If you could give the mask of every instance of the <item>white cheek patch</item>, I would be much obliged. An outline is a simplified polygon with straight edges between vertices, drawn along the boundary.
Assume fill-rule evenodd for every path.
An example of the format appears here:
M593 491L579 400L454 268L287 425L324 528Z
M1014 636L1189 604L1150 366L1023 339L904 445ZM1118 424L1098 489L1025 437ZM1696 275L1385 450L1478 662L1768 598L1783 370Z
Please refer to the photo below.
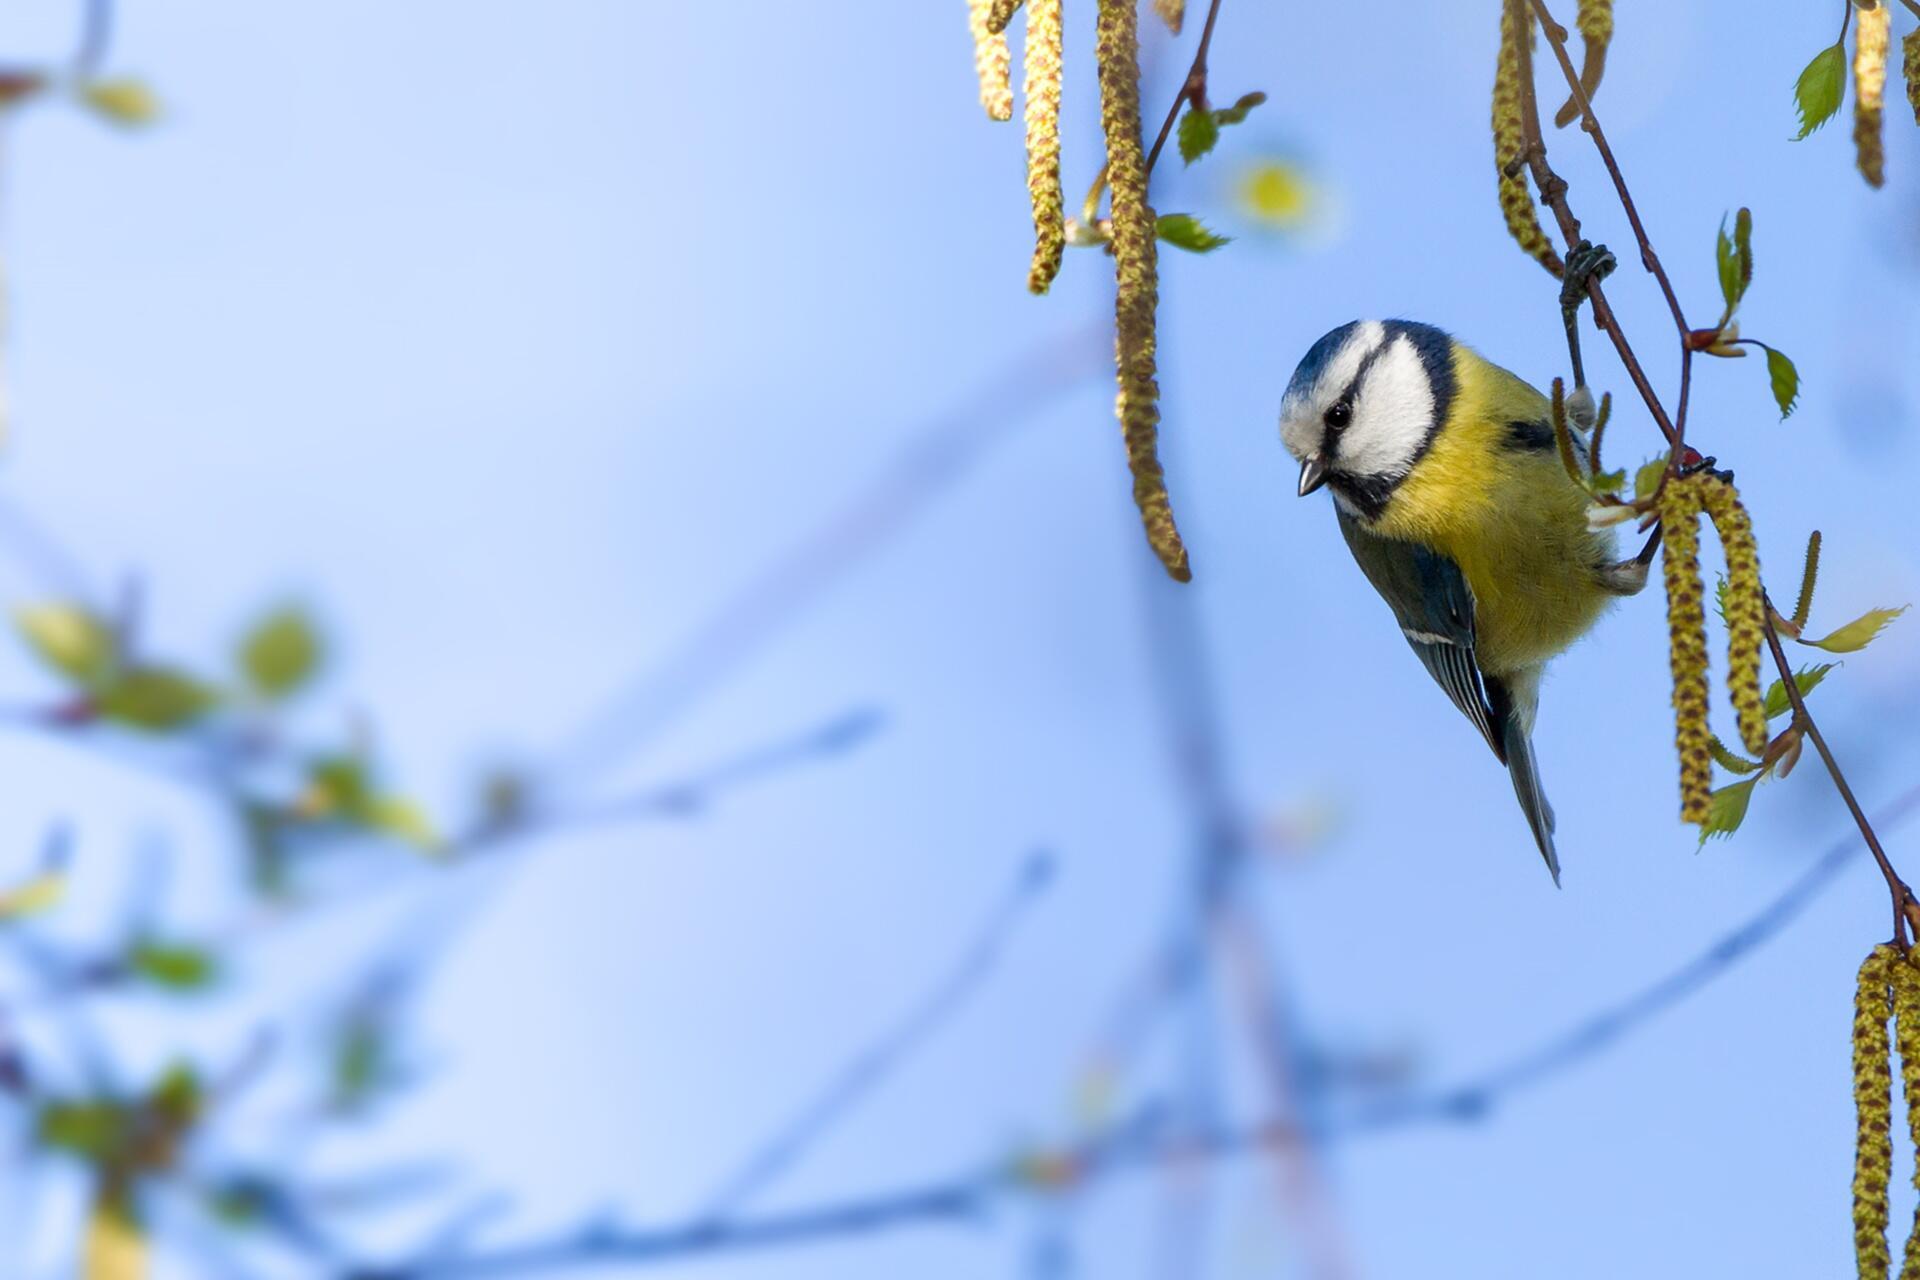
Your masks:
M1385 327L1380 321L1366 321L1359 324L1345 343L1328 362L1310 388L1293 391L1284 398L1281 407L1281 432L1283 443L1296 458L1304 460L1308 454L1319 451L1324 435L1324 415L1326 410L1353 381L1367 357L1385 341Z
M1435 403L1431 383L1418 353L1409 339L1401 335L1371 363L1359 388L1351 424L1342 435L1337 463L1342 470L1365 477L1404 477L1432 431Z

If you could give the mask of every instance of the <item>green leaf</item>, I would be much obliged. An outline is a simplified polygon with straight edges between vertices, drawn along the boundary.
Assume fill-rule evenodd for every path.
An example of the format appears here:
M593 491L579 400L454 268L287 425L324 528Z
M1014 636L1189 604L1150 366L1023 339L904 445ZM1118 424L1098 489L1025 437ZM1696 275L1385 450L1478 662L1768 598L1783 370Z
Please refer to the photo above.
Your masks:
M1765 344L1760 344L1765 351L1772 392L1784 420L1792 414L1796 406L1798 393L1798 374L1794 363L1784 354Z
M1229 243L1231 238L1217 235L1208 229L1196 218L1187 214L1170 214L1160 216L1157 221L1157 233L1159 238L1177 247L1191 252L1202 253L1210 252Z
M1251 110L1267 100L1265 93L1256 91L1244 95L1229 107L1208 111L1189 109L1181 119L1178 129L1178 145L1184 161L1188 166L1212 150L1218 142L1220 129L1243 122Z
M1709 750L1715 762L1725 769L1736 774L1745 774L1757 772L1761 768L1761 764L1732 751L1716 734L1709 734Z
M15 627L40 660L56 672L82 684L91 684L104 678L112 666L117 646L112 628L81 605L55 602L19 608L14 615Z
M1751 213L1744 207L1737 212L1733 237L1728 236L1724 217L1717 235L1716 254L1719 281L1726 307L1722 325L1731 319L1750 283L1752 274L1751 233Z
M182 728L202 718L219 703L217 691L186 672L162 666L136 666L123 672L97 694L96 704L100 715L135 728L156 732L166 732Z
M238 653L238 663L248 682L258 692L272 701L285 698L306 684L318 669L322 653L320 638L309 617L296 607L286 607L274 611L258 621L243 638Z
M1836 653L1846 653L1859 651L1872 641L1885 626L1906 611L1907 605L1896 609L1873 609L1820 640L1801 640L1802 643Z
M210 986L218 978L218 963L209 951L189 944L168 943L152 940L143 940L136 943L125 958L135 974L157 986L175 991L196 991Z
M1213 113L1196 110L1190 107L1179 122L1177 134L1178 145L1184 162L1189 165L1213 149L1219 138L1219 125Z
M1753 788L1759 780L1757 776L1739 781L1713 791L1709 799L1709 813L1700 828L1700 843L1702 847L1710 837L1727 837L1737 830L1746 816Z
M1219 126L1228 126L1238 124L1244 121L1251 110L1265 102L1268 96L1259 90L1242 95L1231 107L1218 109L1212 112L1213 119Z
M1624 488L1627 482L1627 474L1624 469L1610 472L1594 474L1588 482L1588 488L1594 495L1616 494Z
M1827 122L1840 109L1846 72L1846 60L1842 44L1837 42L1816 55L1803 71L1795 84L1794 95L1801 126L1794 140L1802 140Z
M1636 500L1648 499L1658 487L1668 463L1668 458L1664 455L1655 458L1643 464L1636 470L1634 478L1634 496Z
M1770 719L1780 716L1791 709L1791 703L1783 683L1776 679L1770 686L1764 699L1764 715ZM1795 676L1795 682L1803 698L1815 688L1838 664L1825 663L1799 670Z

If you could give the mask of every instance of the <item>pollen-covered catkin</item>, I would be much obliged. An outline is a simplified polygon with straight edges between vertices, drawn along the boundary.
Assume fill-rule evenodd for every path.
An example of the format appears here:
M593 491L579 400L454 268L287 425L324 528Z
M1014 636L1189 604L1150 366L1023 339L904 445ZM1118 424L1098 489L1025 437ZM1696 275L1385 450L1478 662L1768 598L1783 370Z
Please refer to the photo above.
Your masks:
M1727 585L1724 598L1728 641L1728 687L1742 742L1755 755L1765 752L1769 736L1760 685L1760 656L1764 638L1765 598L1760 576L1757 549L1750 518L1731 483L1704 473L1687 479L1688 484L1698 486L1703 503L1721 541L1727 565Z
M1667 596L1676 744L1680 767L1681 817L1684 822L1701 823L1708 818L1712 785L1711 732L1708 726L1708 680L1703 588L1699 562L1699 491L1689 478L1669 478L1662 495L1660 514L1664 534L1663 573Z
M1190 578L1188 559L1175 525L1157 451L1159 417L1155 363L1157 291L1156 218L1148 202L1148 173L1141 137L1138 49L1137 0L1099 0L1096 49L1111 198L1111 243L1117 269L1116 323L1117 411L1126 443L1135 497L1149 542L1172 577L1183 582Z
M1173 34L1178 35L1181 31L1184 19L1185 0L1154 0L1154 8Z
M1613 34L1614 24L1612 0L1580 0L1575 21L1583 40L1583 56L1580 78L1582 93L1590 102L1596 93L1603 74L1607 51ZM1579 98L1571 95L1555 116L1555 126L1564 127L1580 115Z
M1060 268L1065 244L1065 230L1061 170L1060 118L1063 38L1061 0L1032 0L1027 13L1023 60L1028 183L1035 231L1035 247L1027 284L1034 294L1045 294Z
M1012 116L1011 57L1004 30L996 34L989 26L994 0L969 0L969 26L975 49L975 63L981 103L990 118L999 121L1009 121Z
M1887 1024L1893 1008L1890 989L1890 965L1901 962L1896 949L1884 943L1873 950L1859 968L1852 1031L1853 1094L1856 1107L1856 1145L1852 1211L1858 1273L1859 1277L1886 1277L1891 1261L1886 1234L1888 1218L1888 1187L1891 1164L1890 1118L1891 1110L1890 1047Z
M1541 225L1526 176L1519 171L1525 147L1522 95L1522 40L1531 49L1533 25L1525 0L1502 0L1501 37L1493 95L1492 124L1499 197L1506 225L1518 245L1557 278L1564 272L1561 262Z
M1854 137L1858 168L1869 185L1877 188L1884 184L1883 102L1890 38L1890 0L1882 0L1868 8L1855 8L1855 47L1852 67L1855 95Z
M1897 954L1887 962L1891 982L1895 1032L1910 1139L1916 1152L1920 1152L1920 968L1916 968L1912 955L1902 957ZM1914 1224L1907 1235L1899 1280L1913 1280L1920 1275L1920 1206L1916 1206ZM1920 1189L1920 1160L1916 1160L1913 1185Z

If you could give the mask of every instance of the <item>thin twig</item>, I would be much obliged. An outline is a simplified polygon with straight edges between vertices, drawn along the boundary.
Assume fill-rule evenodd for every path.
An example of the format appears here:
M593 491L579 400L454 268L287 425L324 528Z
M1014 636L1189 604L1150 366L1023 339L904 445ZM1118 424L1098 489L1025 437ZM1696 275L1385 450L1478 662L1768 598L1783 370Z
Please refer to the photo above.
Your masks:
M1151 173L1171 133L1183 105L1191 103L1196 110L1207 110L1207 60L1222 0L1211 0L1192 63L1179 91L1174 98L1147 157L1146 168Z
M662 658L649 664L624 691L598 702L589 719L552 753L543 771L548 779L579 778L648 743L818 601L828 589L932 507L932 500L963 480L983 456L1067 392L1112 366L1111 324L1087 325L1034 346L988 377L956 407L921 427L845 504L800 537L787 539L780 553L723 601Z
M1029 857L950 971L911 1010L903 1020L846 1064L824 1089L726 1179L710 1199L702 1216L717 1224L725 1221L797 1163L814 1143L860 1101L874 1092L904 1061L955 1014L995 968L1014 931L1033 902L1051 881L1052 861L1042 853Z
M545 1239L459 1255L348 1270L344 1280L467 1280L474 1277L524 1276L591 1267L641 1267L772 1246L841 1241L882 1231L975 1222L1006 1197L1056 1194L1128 1172L1184 1161L1266 1155L1298 1145L1309 1137L1291 1117L1180 1132L1153 1122L1150 1108L1083 1144L969 1167L949 1178L772 1215L636 1229L594 1225ZM1457 1083L1315 1123L1313 1138L1378 1136L1409 1128L1480 1121L1516 1094L1538 1086L1621 1043L1656 1017L1723 976L1781 933L1857 858L1857 844L1851 835L1835 843L1766 904L1673 969L1535 1045ZM1920 812L1920 785L1882 807L1875 820L1891 830Z
M1764 633L1784 690L1795 714L1795 721L1812 741L1887 884L1892 898L1894 924L1892 942L1904 952L1909 946L1909 924L1920 936L1920 909L1911 890L1895 870L1883 848L1871 822L1860 805L1845 775L1809 711L1773 621L1774 610L1769 598L1765 602Z
M1581 225L1566 200L1567 184L1550 168L1542 136L1528 40L1518 41L1521 70L1522 111L1525 134L1525 156L1543 201L1553 213L1570 250L1582 240ZM1626 338L1610 306L1600 280L1590 277L1585 286L1596 324L1607 333L1628 374L1656 424L1671 445L1681 438Z

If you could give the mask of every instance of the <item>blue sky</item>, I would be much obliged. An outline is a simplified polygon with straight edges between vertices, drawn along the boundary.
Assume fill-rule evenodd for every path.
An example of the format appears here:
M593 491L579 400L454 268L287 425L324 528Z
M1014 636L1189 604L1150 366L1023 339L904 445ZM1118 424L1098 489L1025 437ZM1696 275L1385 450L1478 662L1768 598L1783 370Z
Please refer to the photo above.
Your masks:
M1542 385L1565 359L1551 283L1507 241L1495 208L1486 121L1495 21L1478 7L1225 6L1212 66L1218 98L1261 87L1270 99L1200 167L1167 166L1154 198L1243 237L1211 257L1164 256L1161 326L1166 461L1197 581L1179 590L1157 579L1135 528L1104 364L1026 413L1004 371L1108 314L1107 260L1076 252L1050 299L1028 298L1020 136L978 114L961 4L802 6L232 4L130 6L114 62L159 86L168 117L139 138L60 112L22 121L8 136L4 249L13 303L6 499L56 529L103 585L138 570L156 644L210 658L262 601L309 598L342 639L322 704L369 712L399 778L443 812L489 759L559 750L738 592L890 475L902 450L950 413L980 419L964 473L885 518L839 577L654 734L613 731L568 779L616 787L672 779L860 708L883 718L861 749L739 788L693 819L568 835L452 888L433 882L260 948L235 998L250 1009L298 1006L423 913L464 912L462 932L418 1000L428 1077L380 1129L323 1153L331 1168L425 1153L457 1162L466 1188L513 1195L489 1238L518 1238L604 1211L636 1224L677 1219L941 976L1036 848L1056 869L979 992L765 1200L773 1208L922 1181L1073 1131L1073 1075L1116 994L1176 911L1190 852L1149 673L1148 615L1200 628L1238 801L1254 820L1324 805L1338 816L1324 844L1261 871L1256 900L1294 1016L1320 1043L1404 1054L1435 1084L1501 1059L1667 970L1759 905L1846 827L1813 763L1757 795L1747 830L1700 853L1676 821L1662 619L1653 596L1627 603L1552 671L1536 740L1559 820L1566 889L1551 890L1503 778L1419 668L1348 559L1323 500L1300 502L1274 426L1280 389L1311 340L1356 315L1426 319ZM1884 897L1864 859L1784 937L1628 1041L1477 1122L1335 1142L1324 1157L1336 1228L1368 1277L1832 1273L1845 1267L1851 1123L1845 1056L1853 966L1884 927ZM1788 87L1834 26L1826 10L1729 25L1705 5L1624 0L1599 106L1657 245L1699 324L1718 314L1711 239L1726 210L1752 207L1758 268L1742 326L1797 358L1803 407L1781 424L1757 360L1701 367L1692 435L1735 467L1778 592L1813 526L1826 534L1825 618L1920 598L1911 433L1920 392L1920 134L1891 112L1887 190L1870 194L1852 171L1844 121L1797 145ZM1161 1264L1169 1179L1115 1180L1059 1213L1015 1202L979 1229L937 1227L665 1269L714 1278L1018 1275L1039 1231L1068 1222L1083 1275L1308 1275L1261 1166L1239 1164L1212 1183L1203 1269ZM163 835L177 851L183 918L218 915L220 830L193 799L37 738L0 738L6 844L22 866L51 818L77 818L85 915L119 899L132 847ZM1820 689L1817 707L1869 805L1912 783L1919 643L1904 622ZM1225 190L1238 163L1278 152L1321 175L1338 215L1310 244L1272 241L1236 225ZM1069 30L1066 183L1077 192L1098 165L1088 13ZM1611 295L1663 390L1676 368L1661 300L1627 253ZM130 1063L233 1040L244 1012L190 1028L138 1007L116 1011ZM1552 142L1589 233L1621 250L1631 239L1578 132ZM1257 1115L1261 1101L1226 1006L1194 1013L1228 1112ZM1655 434L1606 355L1593 376L1616 394L1615 464L1651 455ZM67 7L35 0L20 19L18 49L58 48ZM1134 1098L1197 1068L1172 1033L1141 1066ZM1165 103L1188 56L1154 33L1149 103ZM45 686L11 653L0 674L18 701ZM10 605L40 589L9 562L0 575Z

